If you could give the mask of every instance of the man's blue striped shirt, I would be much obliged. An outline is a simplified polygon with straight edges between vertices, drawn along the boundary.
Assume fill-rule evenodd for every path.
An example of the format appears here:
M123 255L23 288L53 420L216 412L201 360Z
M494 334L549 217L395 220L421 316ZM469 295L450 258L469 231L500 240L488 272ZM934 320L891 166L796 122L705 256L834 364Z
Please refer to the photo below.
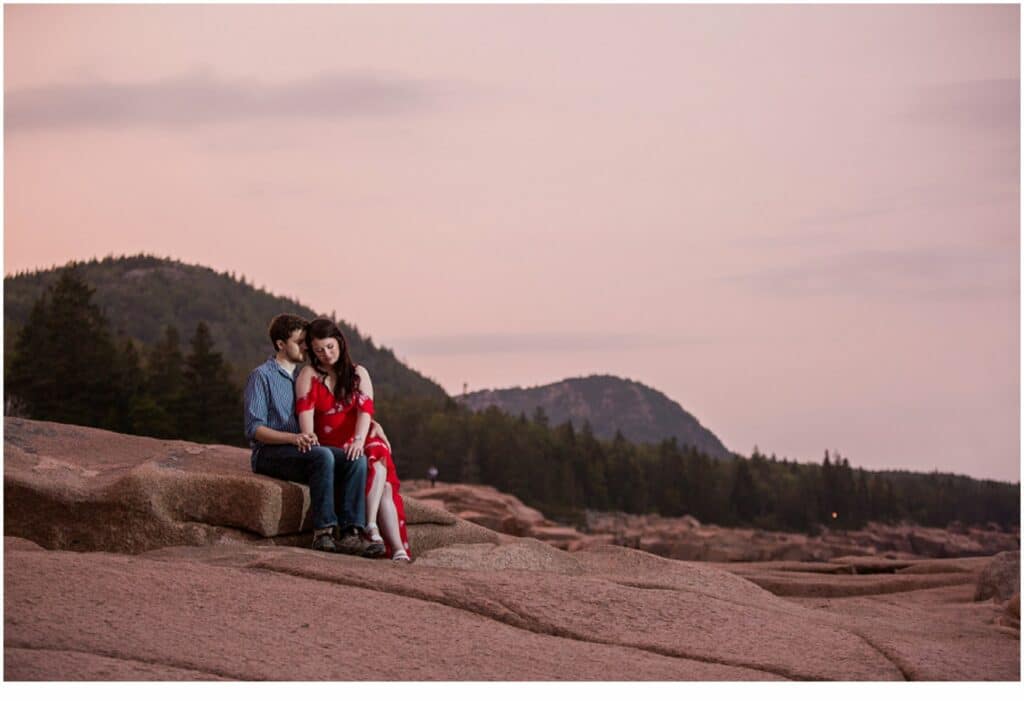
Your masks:
M252 462L255 466L256 455L262 444L255 440L254 435L259 425L283 432L299 433L299 426L295 411L295 376L289 373L271 356L266 362L253 370L249 375L244 394L244 419L245 435L253 449Z

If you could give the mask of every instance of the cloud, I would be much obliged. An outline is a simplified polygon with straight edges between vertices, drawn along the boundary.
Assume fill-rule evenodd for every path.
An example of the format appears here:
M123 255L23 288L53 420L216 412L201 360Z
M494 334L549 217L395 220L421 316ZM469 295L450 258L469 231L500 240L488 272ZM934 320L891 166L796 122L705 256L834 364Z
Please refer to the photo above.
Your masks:
M938 215L948 220L969 216L961 210L981 210L985 212L1006 212L1008 226L982 229L971 233L976 242L1005 250L1009 243L1017 243L1019 232L1015 223L1020 194L1019 181L1016 172L1011 181L989 182L977 180L967 183L961 181L935 182L877 194L859 202L853 201L845 208L836 207L795 218L762 231L735 235L731 240L739 247L764 249L809 249L862 248L865 231L898 233L907 226L905 222L910 218L915 221L931 221ZM933 237L927 226L919 224L916 229L918 240ZM900 238L908 238L906 234L900 233Z
M726 278L729 282L739 282L762 294L789 296L853 295L894 300L902 298L927 299L1009 297L1018 295L1019 275L1016 255L1010 256L991 250L946 247L944 248L855 251L801 261L793 264Z
M1019 135L1020 115L1020 78L1007 79L991 79L954 82L930 86L920 91L906 115L912 121L919 123L975 129L1010 130Z
M270 84L251 79L224 79L210 73L194 72L175 77L148 82L116 83L101 81L77 84L63 84L13 90L5 92L5 122L9 130L48 129L75 127L120 128L131 126L150 126L171 128L237 121L277 118L308 119L335 119L403 113L428 108L443 91L437 83L367 72L329 73L283 84Z
M656 336L645 334L531 333L516 334L508 333L476 334L397 338L394 345L401 348L404 353L420 355L472 355L506 353L544 353L598 351L614 351L630 349L672 347L706 342L706 339Z

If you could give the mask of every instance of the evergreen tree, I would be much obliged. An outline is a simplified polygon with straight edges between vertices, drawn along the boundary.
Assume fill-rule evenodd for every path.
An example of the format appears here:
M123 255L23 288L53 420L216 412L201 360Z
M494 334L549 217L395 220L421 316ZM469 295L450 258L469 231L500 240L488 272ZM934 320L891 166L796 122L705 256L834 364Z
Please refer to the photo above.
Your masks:
M143 397L145 383L139 355L132 340L126 337L123 341L120 351L115 358L114 373L114 381L119 390L111 409L112 415L106 423L115 430L124 433L137 433L134 423L136 409Z
M476 453L475 447L471 445L467 451L460 466L459 481L465 483L475 484L480 482L480 468Z
M604 451L600 443L594 435L591 424L585 420L579 433L578 440L584 471L580 481L584 485L585 503L589 508L601 510L608 509L610 504L607 477L607 463Z
M106 318L92 299L95 291L83 281L74 267L68 267L34 304L28 320L19 333L6 383L7 390L30 418L112 429L112 410L118 393L115 372L116 353Z
M214 344L210 331L205 322L199 322L195 334L190 342L191 351L185 362L179 420L186 439L201 442L213 442L239 444L242 438L241 419L241 391L230 379L230 367L225 363L221 354L213 350Z
M853 509L854 527L859 528L874 517L874 506L871 500L871 496L866 471L862 468L857 470L857 483Z
M733 510L741 523L750 524L758 513L758 497L748 461L739 458L736 466L730 498Z
M649 502L662 516L678 516L688 513L688 493L685 467L679 449L677 441L674 437L662 441L659 445L650 467L648 482L651 488Z
M621 431L617 430L607 452L607 479L609 498L614 508L634 513L644 513L647 509L647 480L640 464L635 446L626 440Z
M183 371L184 359L180 348L178 330L173 326L166 326L163 337L149 351L145 377L145 390L135 408L135 425L137 433L162 438L185 438L178 421L182 409L181 404L184 379Z
M184 358L181 351L178 330L173 326L166 326L163 338L154 345L148 357L147 372L147 390L155 397L162 401L172 403L180 396L183 386L183 372Z

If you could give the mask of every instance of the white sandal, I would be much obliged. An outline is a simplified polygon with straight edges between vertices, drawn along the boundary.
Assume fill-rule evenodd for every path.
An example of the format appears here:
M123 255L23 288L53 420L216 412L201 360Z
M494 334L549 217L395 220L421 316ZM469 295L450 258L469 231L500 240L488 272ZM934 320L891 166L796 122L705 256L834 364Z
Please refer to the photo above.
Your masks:
M371 524L366 527L365 532L371 542L376 543L383 543L383 539L376 524Z
M403 562L410 563L411 559L407 552L403 549L401 550L395 551L391 558L393 562Z

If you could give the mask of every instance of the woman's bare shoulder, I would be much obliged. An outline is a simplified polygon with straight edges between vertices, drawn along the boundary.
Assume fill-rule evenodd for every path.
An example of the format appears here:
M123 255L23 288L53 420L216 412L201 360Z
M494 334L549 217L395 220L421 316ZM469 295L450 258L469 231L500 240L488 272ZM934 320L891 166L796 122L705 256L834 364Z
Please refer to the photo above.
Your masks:
M311 382L313 378L318 376L318 374L314 368L310 365L304 365L301 369L296 377L296 381Z

